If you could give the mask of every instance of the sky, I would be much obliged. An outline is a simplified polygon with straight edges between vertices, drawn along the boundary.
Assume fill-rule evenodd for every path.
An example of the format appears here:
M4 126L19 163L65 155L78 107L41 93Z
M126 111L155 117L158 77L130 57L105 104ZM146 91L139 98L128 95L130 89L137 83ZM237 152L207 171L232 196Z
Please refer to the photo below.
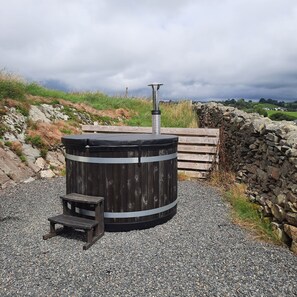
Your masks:
M29 81L34 81L45 84L50 87L75 91L99 91L112 95L124 95L127 87L129 96L151 96L151 89L147 85L153 82L159 82L164 84L160 89L160 97L164 99L183 99L206 100L236 98L258 99L262 97L283 100L297 100L297 0L38 0L1 0L0 19L0 69L19 74Z

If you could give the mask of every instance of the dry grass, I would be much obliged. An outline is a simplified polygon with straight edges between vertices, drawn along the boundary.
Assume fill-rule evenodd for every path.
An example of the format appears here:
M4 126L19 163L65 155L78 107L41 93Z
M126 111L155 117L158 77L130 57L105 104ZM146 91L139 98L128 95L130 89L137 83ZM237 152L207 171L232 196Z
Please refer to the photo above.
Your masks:
M234 173L230 171L218 171L216 170L211 172L209 182L211 185L220 188L224 192L228 191L235 183L236 178Z
M66 122L62 121L58 121L52 124L41 122L36 122L34 126L30 126L27 132L28 137L27 138L28 142L31 142L33 146L40 148L55 148L59 146L61 142L61 137L67 134L79 134L80 131ZM62 131L68 131L66 133Z
M15 73L10 72L4 69L1 69L0 72L0 80L5 81L14 81L18 82L25 83L25 82L24 78L19 75Z
M166 127L178 127L197 128L198 126L198 120L197 115L193 108L191 101L182 101L176 104L161 104L160 106L162 113L162 125Z
M183 172L178 172L178 179L179 181L183 181L190 180L190 178Z

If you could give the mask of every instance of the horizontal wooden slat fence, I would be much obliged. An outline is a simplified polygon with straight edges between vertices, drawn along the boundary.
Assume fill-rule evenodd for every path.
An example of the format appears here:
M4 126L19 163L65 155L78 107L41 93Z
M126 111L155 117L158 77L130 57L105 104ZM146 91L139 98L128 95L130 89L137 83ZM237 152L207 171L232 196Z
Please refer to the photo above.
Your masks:
M178 169L180 174L185 174L186 176L198 178L206 178L211 169L218 164L219 160L218 156L219 138L219 129L207 128L161 128L161 134L175 135L179 137L178 146ZM152 133L152 128L150 127L110 126L92 125L82 125L82 132L85 133Z

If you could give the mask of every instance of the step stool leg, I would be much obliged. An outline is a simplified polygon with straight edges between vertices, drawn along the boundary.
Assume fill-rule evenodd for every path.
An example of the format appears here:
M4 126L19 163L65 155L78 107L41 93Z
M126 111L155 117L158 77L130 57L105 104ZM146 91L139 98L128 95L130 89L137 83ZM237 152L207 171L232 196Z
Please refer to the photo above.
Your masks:
M55 229L55 223L51 222L50 223L50 232L42 237L44 238L42 239L46 240L53 237L57 235L57 233Z
M87 242L83 247L84 250L87 250L94 242L93 243L94 228L93 228L89 230L87 230Z
M56 236L64 232L65 231L67 231L63 227L56 230L55 227L55 223L51 222L50 223L50 232L42 237L44 238L42 239L46 240Z

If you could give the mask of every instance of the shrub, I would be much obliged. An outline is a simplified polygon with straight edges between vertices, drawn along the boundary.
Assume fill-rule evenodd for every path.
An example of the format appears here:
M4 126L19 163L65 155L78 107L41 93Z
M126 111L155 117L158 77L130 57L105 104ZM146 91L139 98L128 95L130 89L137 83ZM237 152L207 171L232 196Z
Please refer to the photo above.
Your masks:
M282 121L280 120L293 121L297 119L297 117L290 115L280 112L279 112L272 114L270 117L271 120Z
M268 112L264 109L261 107L257 107L256 106L255 111L261 115L265 116L263 117L268 117Z

